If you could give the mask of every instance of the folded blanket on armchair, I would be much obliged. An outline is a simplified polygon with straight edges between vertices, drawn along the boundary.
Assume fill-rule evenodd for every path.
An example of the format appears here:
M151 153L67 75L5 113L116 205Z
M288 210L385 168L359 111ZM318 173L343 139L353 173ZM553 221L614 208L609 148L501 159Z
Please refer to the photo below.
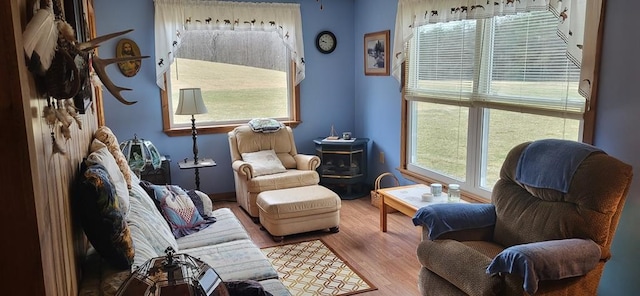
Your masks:
M455 203L443 203L420 207L412 219L415 226L423 226L429 228L428 240L434 240L442 234L447 232L484 227L494 225L496 220L495 207L493 204L477 204Z
M569 140L551 139L546 139L533 142L525 148L521 155L516 168L516 181L533 187L554 189L567 194L573 175L583 160L592 153L605 153L596 147L583 143Z

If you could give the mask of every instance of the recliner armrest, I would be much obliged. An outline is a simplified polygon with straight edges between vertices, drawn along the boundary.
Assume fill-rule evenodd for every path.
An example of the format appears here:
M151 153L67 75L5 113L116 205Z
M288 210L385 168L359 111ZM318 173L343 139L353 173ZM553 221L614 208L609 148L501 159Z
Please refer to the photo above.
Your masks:
M320 163L321 162L319 157L315 155L298 154L294 156L298 170L315 170L319 167Z
M442 204L436 204L423 207L418 210L412 220L415 226L421 225L425 227L429 228L429 232L428 239L434 240L444 233L468 229L481 228L494 225L496 220L495 206L491 204L475 204L453 203L446 203Z
M235 160L237 161L233 161L232 166L233 170L237 172L239 176L243 176L248 180L249 180L253 178L253 169L251 165L247 162L240 160Z
M486 274L503 273L515 274L523 277L523 289L532 296L538 289L538 280L555 280L584 275L595 268L601 259L601 253L600 246L590 239L559 239L511 246L497 255L486 269Z
M494 229L494 224L489 226L474 228L469 228L460 230L456 230L444 233L443 233L437 237L438 240L442 240L447 239L459 241L461 242L466 241L492 241L493 237ZM423 236L423 240L428 238L428 234L425 236Z

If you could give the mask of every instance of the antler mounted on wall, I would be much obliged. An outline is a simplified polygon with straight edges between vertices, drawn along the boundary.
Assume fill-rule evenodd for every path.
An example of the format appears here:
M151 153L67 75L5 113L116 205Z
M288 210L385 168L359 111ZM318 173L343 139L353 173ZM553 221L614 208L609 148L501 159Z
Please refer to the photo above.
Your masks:
M79 65L88 65L90 60L96 74L107 89L117 100L126 105L133 105L136 101L128 101L121 95L120 91L132 89L116 86L107 75L105 67L110 64L147 58L150 56L140 56L102 59L91 52L103 42L132 31L131 29L98 37L86 42L81 43L77 42L73 28L64 20L63 13L59 0L54 3L49 0L43 8L38 10L27 26L23 35L25 54L28 60L29 70L37 75L46 77L45 82L48 95L58 99L65 99L73 97L80 91L81 79L78 69Z
M123 62L147 58L150 56L142 56L126 57L103 59L100 58L95 54L92 59L92 63L94 70L103 84L117 100L126 105L131 105L137 102L135 101L131 102L124 99L120 93L122 90L132 90L129 88L120 87L114 84L108 76L105 68L110 64ZM78 44L78 49L84 51L91 50L98 47L100 43L116 37L133 31L133 28L128 30L122 31L101 36L84 43Z

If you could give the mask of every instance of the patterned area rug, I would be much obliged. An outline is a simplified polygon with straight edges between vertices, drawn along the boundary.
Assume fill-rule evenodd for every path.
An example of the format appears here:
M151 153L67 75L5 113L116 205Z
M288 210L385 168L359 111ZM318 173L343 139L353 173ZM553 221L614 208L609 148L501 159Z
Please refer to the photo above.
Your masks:
M272 247L262 249L262 251L269 259L278 272L281 280L293 295L351 295L374 290L378 290L371 283L355 271L335 253L320 240L304 242Z

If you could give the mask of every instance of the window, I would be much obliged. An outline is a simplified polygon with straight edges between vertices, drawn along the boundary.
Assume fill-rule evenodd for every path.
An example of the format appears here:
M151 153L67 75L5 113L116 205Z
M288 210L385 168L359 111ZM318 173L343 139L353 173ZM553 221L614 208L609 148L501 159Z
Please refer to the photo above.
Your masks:
M191 124L191 116L174 115L177 106L180 88L198 87L202 89L203 98L208 110L207 114L196 115L196 123L203 132L224 132L239 124L247 123L250 119L267 117L290 123L298 120L297 106L298 102L290 57L288 49L276 32L228 30L187 30L182 35L182 44L176 55L176 59L166 77L167 86L163 96L166 101L163 109L165 121L165 131L169 133L187 132ZM239 54L240 50L246 53Z
M410 175L430 181L461 184L463 190L476 196L489 198L491 189L499 177L499 171L505 156L512 147L522 142L545 138L556 138L580 140L585 101L578 93L580 71L566 56L566 44L557 35L557 19L548 10L497 17L483 20L468 20L424 25L415 29L414 36L409 43L405 87L407 130L405 163Z

